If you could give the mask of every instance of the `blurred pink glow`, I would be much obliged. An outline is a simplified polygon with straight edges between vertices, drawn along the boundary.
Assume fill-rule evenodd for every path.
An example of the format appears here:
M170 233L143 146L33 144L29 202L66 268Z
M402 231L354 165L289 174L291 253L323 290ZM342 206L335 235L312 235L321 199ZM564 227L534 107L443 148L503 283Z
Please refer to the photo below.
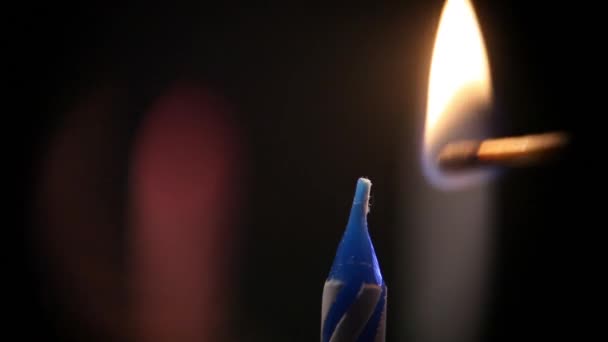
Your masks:
M223 323L229 313L232 280L230 263L234 249L229 219L236 216L233 212L237 187L237 138L228 118L226 108L204 89L186 85L179 85L170 90L153 105L143 122L135 143L130 174L130 182L132 227L133 307L136 340L145 341L217 341L226 339Z

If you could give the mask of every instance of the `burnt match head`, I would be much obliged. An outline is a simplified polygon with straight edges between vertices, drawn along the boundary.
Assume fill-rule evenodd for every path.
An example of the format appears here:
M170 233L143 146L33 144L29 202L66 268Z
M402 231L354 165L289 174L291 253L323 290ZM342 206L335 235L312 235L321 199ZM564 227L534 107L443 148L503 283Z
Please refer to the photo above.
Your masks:
M480 147L481 141L469 140L465 140L461 141L458 141L445 145L438 155L438 165L443 170L453 170L466 169L470 168L478 163L477 153Z

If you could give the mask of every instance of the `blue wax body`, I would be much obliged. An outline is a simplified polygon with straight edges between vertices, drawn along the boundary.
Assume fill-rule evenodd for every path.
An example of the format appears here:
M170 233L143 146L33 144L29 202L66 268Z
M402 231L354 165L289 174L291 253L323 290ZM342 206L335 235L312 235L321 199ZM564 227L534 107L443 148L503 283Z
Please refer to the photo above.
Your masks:
M369 235L366 216L368 211L369 191L372 183L365 179L360 179L357 184L355 197L346 229L338 249L324 289L323 300L321 342L339 342L348 341L371 342L384 341L386 314L386 289L372 242Z

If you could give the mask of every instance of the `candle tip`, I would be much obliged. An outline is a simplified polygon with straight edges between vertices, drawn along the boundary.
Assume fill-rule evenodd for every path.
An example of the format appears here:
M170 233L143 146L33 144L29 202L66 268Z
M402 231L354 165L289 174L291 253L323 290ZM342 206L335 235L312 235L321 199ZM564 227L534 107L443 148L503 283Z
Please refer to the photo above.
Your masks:
M366 218L371 186L371 181L366 178L359 178L356 185L355 197L345 232L340 243L326 282L324 286L321 313L321 341L383 341L385 336L386 306L386 298L387 289L383 279L375 251L368 231Z
M356 189L354 200L353 204L363 204L366 206L368 206L371 188L372 182L367 178L362 177L358 179Z

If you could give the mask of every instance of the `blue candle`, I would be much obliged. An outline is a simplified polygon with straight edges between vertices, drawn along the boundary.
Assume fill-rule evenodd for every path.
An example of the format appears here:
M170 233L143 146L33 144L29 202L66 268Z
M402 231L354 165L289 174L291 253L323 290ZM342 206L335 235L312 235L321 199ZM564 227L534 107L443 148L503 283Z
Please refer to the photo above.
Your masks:
M371 183L368 179L360 178L357 184L354 200L347 226L323 290L321 329L321 342L342 342L347 341L370 342L381 342L385 341L386 317L386 303L387 289L382 276L379 265L368 230L366 217L369 210L369 198Z

